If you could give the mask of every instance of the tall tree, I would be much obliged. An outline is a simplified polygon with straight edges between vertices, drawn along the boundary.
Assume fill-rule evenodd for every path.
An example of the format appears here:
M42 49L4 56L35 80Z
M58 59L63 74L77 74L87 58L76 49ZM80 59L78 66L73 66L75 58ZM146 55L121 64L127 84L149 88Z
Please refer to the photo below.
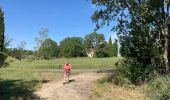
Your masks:
M113 44L113 51L114 49L113 53L114 52L113 56L117 57L118 55L118 40L116 38L115 41Z
M5 39L4 32L5 31L4 26L4 14L1 8L0 9L0 51L3 52L5 47L4 46Z
M4 34L5 30L4 25L4 14L1 8L0 9L0 68L2 66L4 62L6 57L4 52L5 46L4 47L5 42L4 44L5 41L5 37Z
M113 42L111 37L110 35L109 41L109 45L110 45L114 44L111 42Z
M87 53L90 52L94 52L95 53L97 49L101 48L100 47L100 45L103 45L101 44L105 42L105 38L103 34L100 34L96 32L92 32L94 33L91 33L85 36L85 44L87 51L86 49Z
M170 16L169 11L169 7L170 1L168 0L92 0L92 4L93 3L100 7L100 9L97 9L94 13L92 17L92 19L96 24L96 28L98 29L103 27L103 25L109 25L110 22L117 21L118 23L117 25L113 26L112 30L117 32L120 41L121 47L121 53L130 61L131 60L133 64L131 65L137 65L136 67L132 67L130 71L132 72L134 76L130 79L134 79L133 82L134 82L140 78L138 77L145 79L144 74L145 71L147 74L151 72L151 70L147 71L145 70L149 69L156 70L160 72L164 71L164 73L169 73L170 67L169 69L168 54L168 21ZM135 73L138 72L140 73Z
M35 38L36 46L34 47L35 51L38 51L35 53L35 57L36 56L38 57L42 55L39 53L39 49L43 42L47 39L49 31L47 28L41 28L41 30L39 32L37 37Z
M39 49L39 48L46 39L47 39L49 31L47 28L41 28L41 29L38 34L38 35L40 35L35 38L36 46L34 47L36 51L37 50Z
M110 35L109 41L106 46L106 49L110 57L114 57L112 56L116 57L117 55L116 46L114 41L114 44Z

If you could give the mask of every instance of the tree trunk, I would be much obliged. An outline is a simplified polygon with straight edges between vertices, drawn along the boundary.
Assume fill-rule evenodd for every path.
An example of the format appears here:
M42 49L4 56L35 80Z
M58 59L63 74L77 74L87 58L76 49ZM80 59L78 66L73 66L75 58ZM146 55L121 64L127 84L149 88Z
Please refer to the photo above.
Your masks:
M164 41L163 48L164 52L163 50L163 56L165 68L164 70L166 74L168 74L170 70L169 66L168 55L168 49L169 51L168 46L168 41L169 43L168 38L169 36L168 31L168 27L169 13L169 3L167 3L166 9L165 7L165 3L164 5L165 1L163 0L162 1L162 16L163 20L162 27L162 32Z
M166 26L163 30L163 35L164 41L165 41L163 46L164 48L163 55L165 67L165 72L168 73L169 73L169 67L168 54L168 29Z

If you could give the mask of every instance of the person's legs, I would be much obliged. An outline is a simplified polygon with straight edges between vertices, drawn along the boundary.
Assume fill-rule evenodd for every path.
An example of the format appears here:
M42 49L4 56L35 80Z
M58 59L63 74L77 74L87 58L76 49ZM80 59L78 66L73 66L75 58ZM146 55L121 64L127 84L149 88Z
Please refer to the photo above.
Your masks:
M69 77L70 73L66 73L66 81L69 82Z
M67 79L68 83L69 81L70 74L68 72Z
M65 71L64 73L64 82L66 82L66 76L67 78Z

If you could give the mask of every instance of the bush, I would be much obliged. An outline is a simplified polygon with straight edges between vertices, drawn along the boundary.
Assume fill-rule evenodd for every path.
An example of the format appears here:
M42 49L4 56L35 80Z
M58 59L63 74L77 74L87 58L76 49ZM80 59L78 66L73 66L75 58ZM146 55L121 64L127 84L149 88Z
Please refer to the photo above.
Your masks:
M168 76L163 76L158 75L158 76L154 78L156 79L154 79L148 83L145 89L148 96L149 97L153 100L169 100L170 98L170 77Z
M155 74L154 66L148 65L144 65L139 63L134 60L125 60L118 62L120 63L117 69L116 68L117 72L117 76L116 74L114 78L114 83L119 84L117 85L121 85L127 83L127 84L132 83L136 85L146 82L147 82L152 79L154 78Z
M0 67L2 67L4 63L7 56L6 55L4 52L0 52Z

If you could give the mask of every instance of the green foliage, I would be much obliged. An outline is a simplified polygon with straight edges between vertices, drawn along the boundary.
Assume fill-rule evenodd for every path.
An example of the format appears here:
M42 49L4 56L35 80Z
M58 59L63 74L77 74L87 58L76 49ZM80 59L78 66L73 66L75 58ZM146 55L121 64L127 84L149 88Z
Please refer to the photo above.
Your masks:
M112 49L113 52L113 56L117 57L118 53L118 40L116 38L114 43L113 44L113 48L112 46L113 50Z
M7 52L8 56L14 57L15 58L21 60L23 54L20 53L24 53L22 51L16 48L12 48L14 49L7 49Z
M108 53L110 57L114 57L112 56L117 57L118 51L118 43L116 42L118 42L116 38L114 43L112 43L112 40L110 36L109 41L106 46L107 53Z
M150 97L151 100L169 100L170 98L170 80L169 76L163 76L157 75L159 76L155 76L157 77L151 81L146 85L145 90L148 97Z
M156 68L153 68L156 66L147 65L149 66L143 65L135 60L136 59L131 59L127 60L125 59L121 61L120 60L119 65L116 71L118 72L116 74L114 78L113 76L114 82L115 84L119 85L128 84L132 83L137 85L141 84L145 82L148 82L155 77L156 72Z
M82 38L78 37L70 37L72 38L69 37L67 38L66 38L60 42L60 56L65 57L80 57L85 56L85 55L84 40Z
M95 52L95 56L99 58L102 57L111 57L109 53L111 53L109 52L110 48L107 48L108 43L106 42L104 42L100 44L97 48ZM110 51L112 52L114 51Z
M4 63L7 56L4 52L0 52L0 67L2 67Z
M29 50L23 50L16 48L8 48L7 50L6 48L6 53L8 56L16 58L20 60L23 58L28 58L31 54L33 57L33 51Z
M6 58L6 54L4 53L5 51L5 41L4 30L5 32L4 25L4 14L1 8L0 9L0 67L2 67L2 65L3 65Z
M5 39L4 32L5 32L4 25L4 14L1 8L0 9L0 52L3 52L5 47L4 46Z
M95 49L99 46L100 46L100 44L104 42L105 38L103 34L99 34L99 33L98 33L95 32L91 33L85 36L85 45L87 49L92 49L90 48Z
M92 17L92 20L96 23L96 27L97 29L101 28L105 25L109 25L109 23L113 21L117 21L118 23L117 25L112 27L112 30L117 32L117 34L119 38L121 46L121 54L125 57L127 62L125 65L127 67L122 67L122 70L126 71L127 68L128 74L122 77L127 77L133 82L131 83L139 84L154 77L147 77L150 75L152 76L153 72L164 73L168 73L169 71L169 67L167 59L168 53L167 54L168 46L167 48L168 42L168 36L167 38L168 33L167 30L168 30L169 8L170 3L158 0L140 1L142 0L126 0L126 3L122 0L115 1L113 0L92 0L92 3L101 8L97 9L94 13ZM167 5L169 6L164 6Z
M105 38L103 34L99 34L99 33L94 32L92 33L91 33L85 36L85 42L86 52L88 53L93 51L95 55L95 57L109 57L110 55L109 56L109 51L107 49L107 43L105 42Z
M47 59L53 57L58 57L59 53L59 48L56 42L54 41L49 38L45 40L42 44L39 49L39 54L42 58Z

